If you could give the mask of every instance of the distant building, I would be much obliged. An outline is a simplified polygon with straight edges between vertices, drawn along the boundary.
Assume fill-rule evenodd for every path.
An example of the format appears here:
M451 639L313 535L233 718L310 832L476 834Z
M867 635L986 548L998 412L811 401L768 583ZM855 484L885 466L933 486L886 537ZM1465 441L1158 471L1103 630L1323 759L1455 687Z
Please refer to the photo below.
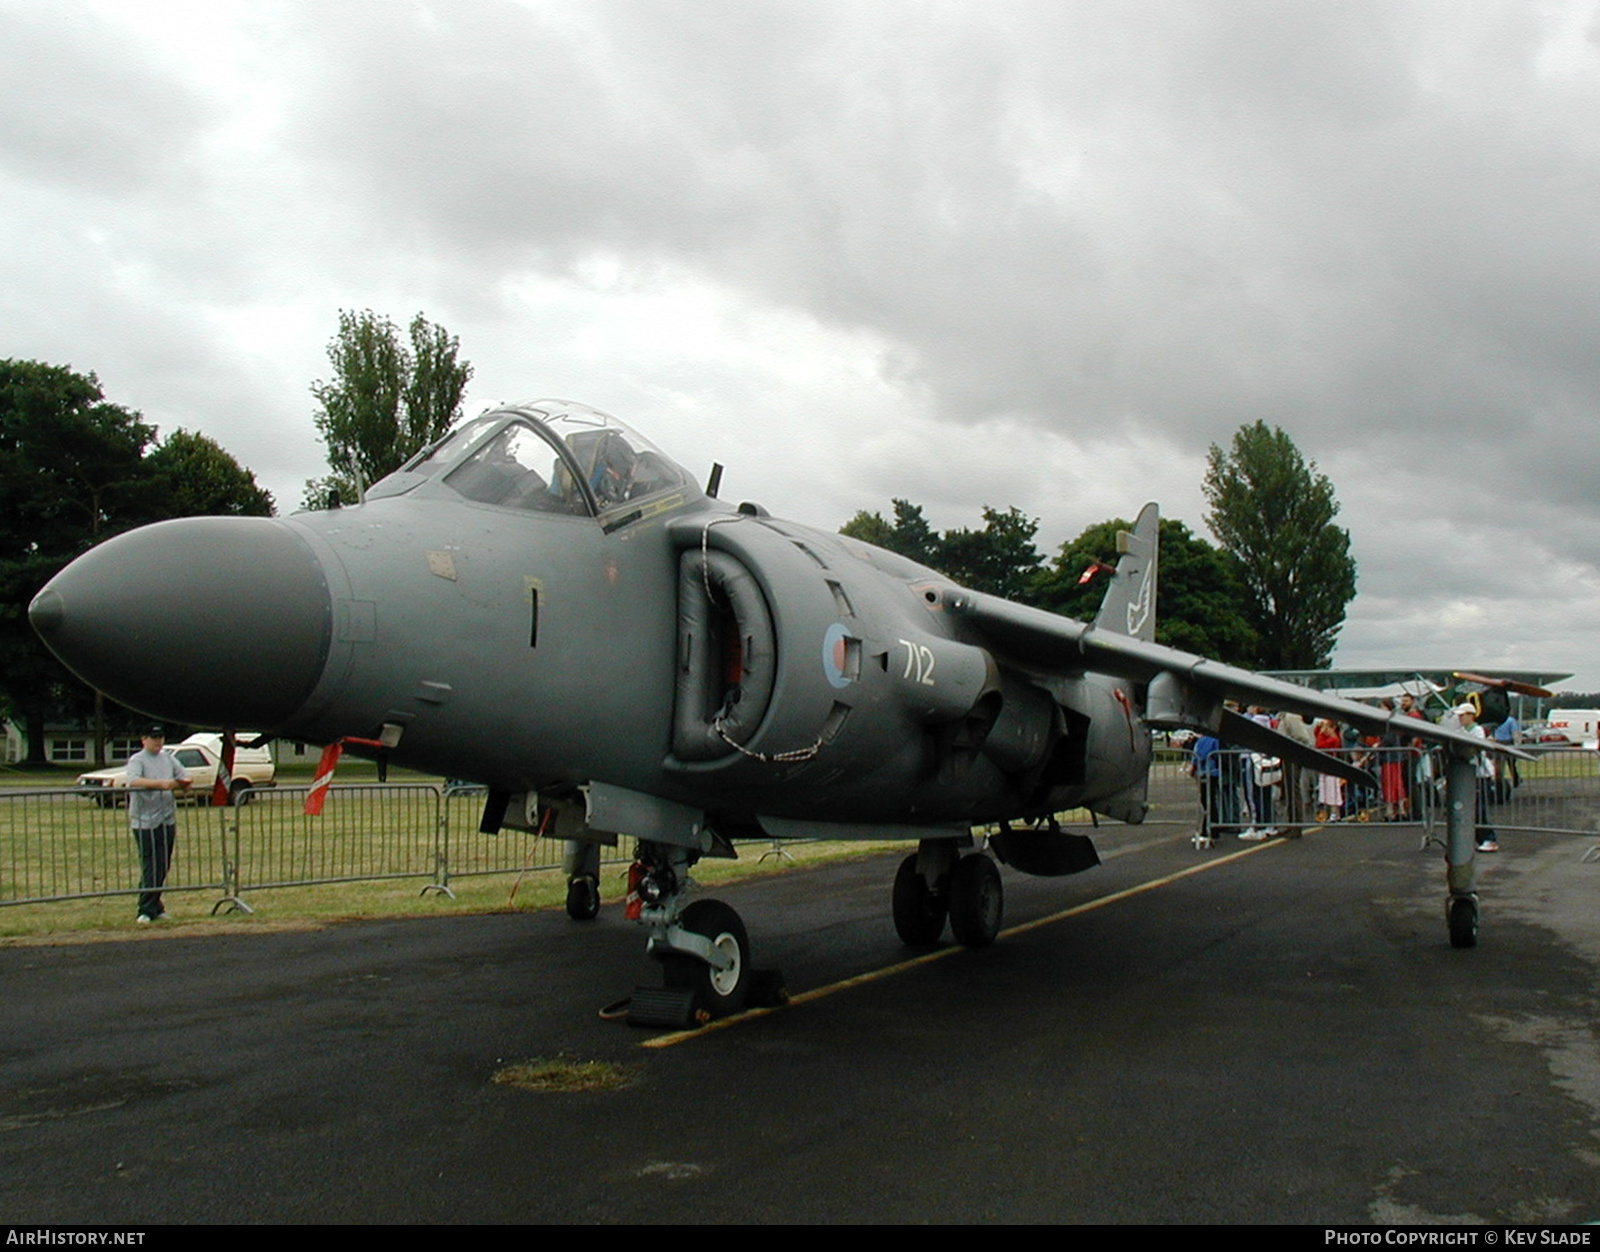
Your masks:
M45 726L45 757L51 764L64 766L79 765L86 767L95 765L93 728L76 722L48 722ZM271 745L275 764L316 763L322 751L322 746L287 740L274 740ZM3 761L7 764L17 764L26 757L28 748L25 729L7 718L3 722L4 734ZM141 740L136 734L109 733L106 740L107 763L122 763L142 748ZM186 734L189 728L173 726L174 741Z
M47 722L45 726L45 757L52 764L89 766L95 763L93 730L75 722ZM8 719L3 722L5 737L3 760L10 765L19 762L27 756L27 741L24 728ZM141 749L141 740L135 735L116 734L107 736L106 745L109 761L124 760Z

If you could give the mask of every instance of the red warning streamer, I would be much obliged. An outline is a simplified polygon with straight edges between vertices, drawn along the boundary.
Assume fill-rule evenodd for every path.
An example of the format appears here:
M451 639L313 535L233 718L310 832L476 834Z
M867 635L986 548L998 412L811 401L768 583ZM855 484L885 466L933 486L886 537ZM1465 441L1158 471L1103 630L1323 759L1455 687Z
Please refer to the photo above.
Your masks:
M212 793L211 802L213 806L222 806L228 803L231 788L236 748L236 733L232 730L225 730L222 735L221 752L217 774Z
M314 781L304 803L304 813L309 816L319 816L322 812L324 803L343 749L343 741L339 740L327 746L321 756Z

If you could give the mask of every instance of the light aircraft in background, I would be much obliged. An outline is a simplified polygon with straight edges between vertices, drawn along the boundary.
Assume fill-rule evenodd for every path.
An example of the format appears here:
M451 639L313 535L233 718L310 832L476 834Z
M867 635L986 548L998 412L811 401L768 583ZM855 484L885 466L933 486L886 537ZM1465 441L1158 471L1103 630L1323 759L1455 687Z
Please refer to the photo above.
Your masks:
M81 679L126 705L163 720L210 727L250 726L305 742L368 741L389 761L487 785L483 829L543 829L569 841L569 912L581 918L597 911L599 849L626 833L639 841L629 903L664 970L663 1015L732 1013L748 1002L755 977L744 923L724 902L692 898L691 869L702 856L732 856L736 838L903 840L914 845L892 883L893 922L905 943L989 945L1002 927L1002 883L994 859L974 846L973 825L999 823L988 850L1022 873L1067 875L1098 863L1089 838L1060 832L1049 815L1079 806L1131 823L1144 818L1152 729L1186 727L1370 786L1369 776L1225 708L1225 698L1341 720L1374 734L1395 721L1378 710L1154 643L1158 509L1149 504L1119 541L1121 555L1093 625L969 590L892 552L714 499L684 470L620 421L569 401L536 401L492 410L470 421L370 489L361 505L276 519L193 517L121 534L75 560L36 597L29 613L42 638ZM1448 909L1451 940L1469 947L1476 935L1469 792L1465 837L1452 825ZM1402 733L1447 745L1465 766L1485 741L1406 718Z
M1453 677L1458 681L1457 694L1474 706L1479 723L1489 729L1496 727L1510 715L1510 694L1541 698L1553 698L1553 691L1525 682L1468 672L1454 672Z

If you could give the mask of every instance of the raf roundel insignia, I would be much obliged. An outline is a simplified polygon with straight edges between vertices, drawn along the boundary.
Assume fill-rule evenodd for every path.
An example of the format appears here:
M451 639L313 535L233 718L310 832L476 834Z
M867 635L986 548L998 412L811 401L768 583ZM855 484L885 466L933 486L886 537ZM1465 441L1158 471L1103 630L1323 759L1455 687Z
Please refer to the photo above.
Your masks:
M848 642L852 637L844 625L835 622L825 633L822 651L823 668L830 684L836 688L843 688L853 681L853 677L847 670L849 653Z

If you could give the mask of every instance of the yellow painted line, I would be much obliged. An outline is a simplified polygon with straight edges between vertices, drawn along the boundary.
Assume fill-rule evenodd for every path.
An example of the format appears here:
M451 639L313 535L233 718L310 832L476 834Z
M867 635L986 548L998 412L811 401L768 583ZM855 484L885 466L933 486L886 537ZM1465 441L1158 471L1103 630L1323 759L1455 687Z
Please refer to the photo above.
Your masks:
M786 1006L755 1008L727 1017L714 1020L701 1027L661 1035L642 1042L640 1047L657 1049L669 1047L778 1012L780 1008L800 1005L966 952L968 948L958 945L943 948L792 996ZM1002 930L997 937L999 941L1079 915L1236 861L1290 841L1282 838L1268 840L1158 878L1076 905L1055 913Z

